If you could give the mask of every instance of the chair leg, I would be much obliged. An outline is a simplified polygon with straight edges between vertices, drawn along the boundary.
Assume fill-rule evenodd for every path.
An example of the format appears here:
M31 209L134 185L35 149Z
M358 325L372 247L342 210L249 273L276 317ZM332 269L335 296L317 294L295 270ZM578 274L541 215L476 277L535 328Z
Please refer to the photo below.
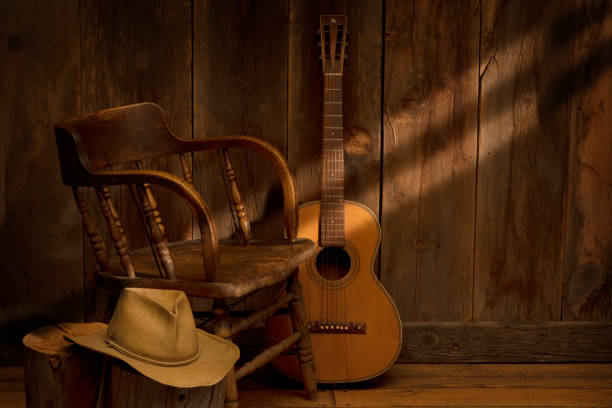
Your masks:
M317 383L311 339L307 321L302 288L298 278L297 269L288 280L287 289L295 294L294 300L290 302L289 306L294 332L300 331L301 336L298 342L298 355L306 397L310 400L315 400L317 396Z
M215 318L215 334L221 337L231 341L229 321L228 322L229 309L225 301L221 299L215 299L213 305L213 314ZM232 367L226 376L226 390L224 408L239 408L237 386L235 371L235 367Z

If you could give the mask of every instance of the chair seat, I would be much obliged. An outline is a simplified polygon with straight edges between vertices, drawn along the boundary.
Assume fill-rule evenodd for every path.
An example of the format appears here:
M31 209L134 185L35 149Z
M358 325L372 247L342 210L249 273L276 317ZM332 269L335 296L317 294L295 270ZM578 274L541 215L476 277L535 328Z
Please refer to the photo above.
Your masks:
M219 265L216 282L206 282L204 277L201 241L195 240L168 243L174 264L177 280L168 280L160 277L156 263L149 247L134 250L130 255L137 277L127 277L117 262L111 262L111 271L97 271L96 277L99 284L111 288L134 287L149 287L181 290L191 296L217 298L240 297L261 288L269 286L285 280L293 270L316 253L317 245L308 239L297 239L293 241L284 240L270 241L251 241L247 244L241 244L234 241L219 241Z

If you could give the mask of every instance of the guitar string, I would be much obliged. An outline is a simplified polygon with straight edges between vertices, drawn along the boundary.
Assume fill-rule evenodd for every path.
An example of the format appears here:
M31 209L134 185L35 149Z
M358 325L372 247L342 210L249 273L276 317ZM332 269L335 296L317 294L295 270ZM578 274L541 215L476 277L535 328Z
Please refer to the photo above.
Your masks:
M338 170L338 159L341 153L338 153L336 148L333 153L334 159L334 167L332 173L332 182L334 186L338 186L336 182ZM335 279L338 279L339 275L339 251L335 249L333 253L334 257ZM334 240L337 240L339 226L336 212L333 213L334 221ZM337 322L337 297L338 293L337 289L334 294L334 309L335 313L333 317L333 321ZM331 141L333 146L333 147L337 147L335 141ZM341 112L338 112L333 109L332 110L336 114L341 114ZM339 117L341 124L342 122L342 116ZM338 84L333 84L334 88L336 88ZM334 97L333 102L337 101ZM337 83L337 79L333 80ZM340 76L335 78L342 78Z
M344 247L346 244L346 218L344 200L344 145L343 134L344 130L343 113L343 92L342 81L343 75L339 76L340 84L339 89L341 89L340 94L340 111L342 123L342 131L340 136L341 156L341 168L339 169L342 173L342 201L341 206L342 224L341 228L343 228L342 234ZM340 64L341 69L344 62L342 57L342 53L344 50L344 41L346 38L346 32L344 27L341 34L342 38L340 58L339 64ZM348 374L348 359L347 353L348 353L346 341L347 341L346 334L342 338L345 344L343 348L344 352L345 369ZM342 288L344 312L342 321L347 322L346 309L346 288ZM350 257L349 255L348 269L347 273L350 272Z
M326 224L327 220L326 204L328 192L324 185L325 193L324 202L322 203L323 213L323 233L325 238L323 243L326 244L328 228ZM322 300L327 300L327 292L326 287L327 283L323 275L322 296ZM324 149L324 171L326 175L329 164L328 161L328 153L325 148ZM324 102L325 100L325 90L329 89L328 82L328 76L324 74ZM324 267L328 266L328 252L324 246L323 250L325 251L324 256ZM322 314L321 321L326 321L326 314L325 305L322 308ZM324 124L328 121L327 116L325 116L326 108L325 104L323 104ZM324 147L326 143L323 140ZM324 37L324 30L323 32L322 32Z
M339 164L343 166L343 150L336 151L334 155L337 159L334 163L334 175L335 179L338 179ZM335 105L341 109L335 113L339 114L340 126L343 130L343 127L342 96L343 98L342 91L339 91L340 94L338 100L341 104ZM341 247L336 253L336 277L339 278L340 268L339 261L340 254L343 249ZM340 228L344 228L344 219L342 219L342 224L338 223L338 218L334 225L335 236L338 237L338 231ZM335 77L335 83L334 88L342 89L342 75ZM339 201L343 204L344 189L342 184L340 191L342 196ZM338 299L339 291L336 292L336 305L335 307L337 315L338 303ZM343 141L333 141L335 142L343 148ZM337 41L337 34L334 39L334 41ZM338 343L336 340L336 347L338 347ZM339 61L340 65L342 62L340 59ZM340 213L334 213L335 216ZM337 316L335 320L339 320ZM340 352L336 349L336 353ZM340 205L336 207L340 208ZM340 235L344 237L344 234Z

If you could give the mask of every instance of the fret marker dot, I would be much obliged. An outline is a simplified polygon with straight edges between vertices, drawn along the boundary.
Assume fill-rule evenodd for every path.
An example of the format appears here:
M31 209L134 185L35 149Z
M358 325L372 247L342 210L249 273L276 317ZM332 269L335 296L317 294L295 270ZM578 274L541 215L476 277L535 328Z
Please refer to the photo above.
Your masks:
M336 222L333 220L331 220L331 223L334 224Z

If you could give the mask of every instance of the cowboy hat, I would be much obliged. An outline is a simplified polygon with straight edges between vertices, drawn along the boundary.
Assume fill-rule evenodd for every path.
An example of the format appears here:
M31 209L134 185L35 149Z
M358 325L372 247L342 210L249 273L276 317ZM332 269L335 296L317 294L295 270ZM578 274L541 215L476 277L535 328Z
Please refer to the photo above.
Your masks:
M136 288L126 288L121 292L113 315L107 327L97 332L81 336L66 336L70 341L87 348L124 361L142 374L160 383L174 387L185 388L213 385L220 381L234 365L239 355L239 349L231 342L196 328L191 309L185 294L180 291Z

